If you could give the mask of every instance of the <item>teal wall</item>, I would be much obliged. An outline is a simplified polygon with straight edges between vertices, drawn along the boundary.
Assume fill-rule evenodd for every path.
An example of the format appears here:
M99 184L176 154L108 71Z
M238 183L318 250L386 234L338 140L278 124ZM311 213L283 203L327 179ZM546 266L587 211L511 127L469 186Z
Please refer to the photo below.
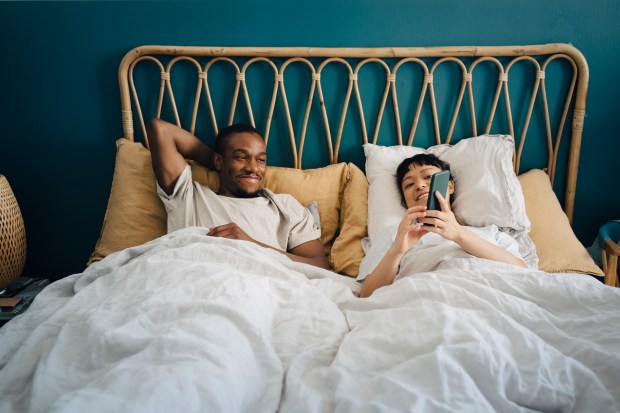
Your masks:
M598 227L607 220L620 218L620 187L617 182L620 157L620 115L616 101L620 93L617 69L620 65L620 32L617 28L620 6L618 0L579 1L575 0L517 1L478 0L288 1L233 0L192 2L0 2L0 37L3 46L0 70L0 174L7 176L19 201L27 228L28 254L25 275L57 278L82 271L99 235L111 183L115 151L114 140L122 135L116 72L120 60L129 49L144 44L243 46L414 46L528 44L566 42L578 47L589 61L591 77L576 200L575 231L585 245L592 243Z

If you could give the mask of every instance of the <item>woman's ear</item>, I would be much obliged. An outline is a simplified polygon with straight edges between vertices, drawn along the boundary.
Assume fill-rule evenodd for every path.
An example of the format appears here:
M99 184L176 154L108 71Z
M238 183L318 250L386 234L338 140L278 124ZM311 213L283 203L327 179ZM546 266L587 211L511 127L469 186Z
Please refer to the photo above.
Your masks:
M454 193L454 181L451 179L448 184L448 194L451 195Z

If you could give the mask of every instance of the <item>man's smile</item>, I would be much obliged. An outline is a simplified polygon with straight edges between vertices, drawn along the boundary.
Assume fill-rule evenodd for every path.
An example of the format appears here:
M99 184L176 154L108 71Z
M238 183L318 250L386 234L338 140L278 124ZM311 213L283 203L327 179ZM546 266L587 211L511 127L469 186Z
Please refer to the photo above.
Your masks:
M244 182L250 182L252 183L259 182L263 179L258 175L240 175L238 176L237 176L236 180Z

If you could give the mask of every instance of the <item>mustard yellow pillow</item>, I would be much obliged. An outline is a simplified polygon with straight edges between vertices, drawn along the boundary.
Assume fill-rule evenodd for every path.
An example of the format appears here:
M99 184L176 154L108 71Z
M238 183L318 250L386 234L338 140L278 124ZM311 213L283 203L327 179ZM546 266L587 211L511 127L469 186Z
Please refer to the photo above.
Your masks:
M99 239L88 262L89 265L104 258L108 255L126 248L142 244L165 234L167 230L166 211L156 192L155 179L151 164L150 153L141 144L128 141L127 139L120 139L116 141L117 150L116 159L111 191Z
M275 193L286 193L292 195L304 206L309 205L312 201L316 201L321 222L321 240L324 246L325 252L328 258L338 229L339 221L341 198L345 183L347 167L345 163L341 163L320 168L304 170L280 167L268 166L265 176L264 186Z
M351 276L357 276L359 272L359 265L364 256L361 240L368 235L368 182L365 175L355 164L349 163L346 184L344 190L340 220L340 232L332 246L330 263L334 271Z
M117 154L111 192L100 237L90 258L88 264L98 261L110 254L125 248L142 244L165 234L166 230L166 212L156 192L156 184L149 151L140 144L120 138L117 142ZM355 276L351 263L350 253L346 253L346 263L342 264L340 258L330 256L331 249L338 235L341 222L341 204L346 184L350 180L349 165L342 163L321 168L304 170L279 167L267 167L264 185L275 193L290 193L304 206L316 201L321 222L322 233L321 240L325 247L325 251L336 272L346 271L347 275ZM219 174L191 161L193 179L216 190L219 188ZM344 245L349 245L350 236L346 235L339 241L340 250L347 250ZM365 206L361 212L367 212ZM355 220L361 220L353 214Z
M602 271L594 262L583 245L579 241L575 235L563 210L555 194L552 189L548 175L544 171L535 169L523 174L518 177L524 195L526 212L531 222L530 236L535 245L539 259L539 269L548 272L574 272L599 275L603 275Z

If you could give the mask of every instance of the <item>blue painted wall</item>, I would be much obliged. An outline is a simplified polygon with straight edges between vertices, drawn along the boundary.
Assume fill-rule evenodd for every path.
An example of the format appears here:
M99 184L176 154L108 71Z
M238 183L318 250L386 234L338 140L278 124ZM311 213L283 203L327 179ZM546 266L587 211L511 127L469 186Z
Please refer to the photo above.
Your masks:
M245 46L420 46L528 44L566 42L577 46L589 61L591 76L576 202L575 231L585 245L592 243L598 227L607 220L620 218L620 187L617 183L620 154L620 115L617 102L620 86L617 70L620 65L620 33L617 29L620 7L618 0L579 1L575 0L519 1L476 0L288 1L233 0L192 2L0 2L0 37L3 46L0 68L0 173L7 176L19 201L25 221L29 246L25 275L57 278L82 271L99 235L111 183L115 151L114 140L122 135L117 80L117 65L128 50L142 44Z

